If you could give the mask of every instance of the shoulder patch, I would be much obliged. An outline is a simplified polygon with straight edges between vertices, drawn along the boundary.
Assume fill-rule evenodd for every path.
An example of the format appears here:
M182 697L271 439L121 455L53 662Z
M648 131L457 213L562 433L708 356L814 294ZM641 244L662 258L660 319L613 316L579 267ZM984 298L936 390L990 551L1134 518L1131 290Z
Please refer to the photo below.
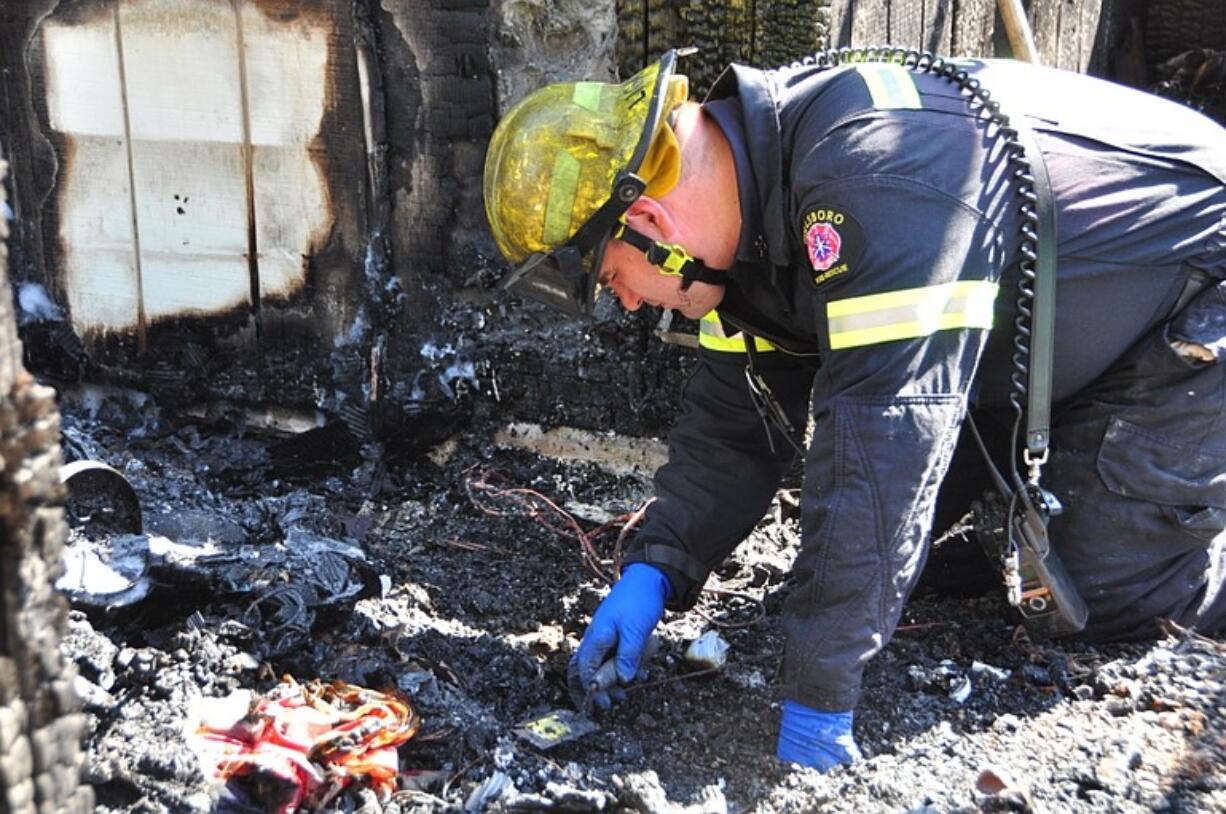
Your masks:
M863 231L857 221L843 210L835 208L814 208L807 211L801 219L801 233L809 265L813 271L812 280L815 285L819 285L833 278L850 272L862 256L865 244Z

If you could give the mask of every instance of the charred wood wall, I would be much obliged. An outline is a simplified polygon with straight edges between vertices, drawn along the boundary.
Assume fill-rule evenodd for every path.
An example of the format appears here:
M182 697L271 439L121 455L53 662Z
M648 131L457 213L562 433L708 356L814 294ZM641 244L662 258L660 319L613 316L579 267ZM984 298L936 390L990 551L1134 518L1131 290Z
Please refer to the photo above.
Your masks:
M477 410L586 422L643 430L660 422L624 405L657 393L656 365L625 364L626 379L601 369L606 352L588 326L554 326L534 312L507 304L492 291L501 270L485 227L480 185L485 145L499 111L539 83L577 74L613 79L614 10L593 4L422 0L16 0L0 6L0 134L13 144L14 284L30 366L58 381L89 380L139 387L173 403L212 398L322 408L363 440L379 425L412 425L396 435L429 443ZM621 349L641 361L644 330L614 319Z
M4 59L3 130L13 148L14 269L32 363L43 371L146 387L175 398L206 392L258 400L322 401L336 407L350 368L366 366L367 326L378 322L367 277L374 227L362 84L357 51L359 21L343 5L326 0L242 0L200 3L189 0L17 0L0 10L0 59Z
M617 38L612 5L573 0L455 4L401 0L383 3L374 20L383 72L387 128L387 159L395 274L404 293L400 324L389 345L386 399L378 418L384 426L412 428L393 437L420 445L429 444L472 417L500 422L527 420L648 433L668 425L684 362L681 352L652 340L653 320L627 316L607 307L595 320L576 323L557 319L542 309L506 298L495 287L505 270L486 227L480 188L486 143L499 114L542 83L577 77L617 81L612 49Z
M1178 99L1226 124L1226 12L1221 3L1210 0L1121 0L1112 7L1112 26L1110 75L1118 81L1155 91L1163 95Z
M618 0L618 63L624 73L677 44L696 45L700 51L685 64L698 91L704 91L729 61L761 66L781 65L823 48L860 47L889 44L959 57L1010 56L995 0L755 0L726 0L714 3L691 0L669 3L658 0ZM1111 43L1120 37L1117 27L1126 26L1130 12L1114 13L1115 8L1135 0L1029 0L1024 4L1044 64L1084 72L1104 72Z
M314 408L341 419L360 441L376 432L426 446L473 418L532 420L650 433L668 426L691 351L659 342L655 314L627 315L606 302L592 321L567 323L497 292L504 268L486 230L480 187L485 146L498 116L533 87L565 77L616 81L671 46L695 44L702 50L685 64L699 94L729 60L769 67L825 47L892 42L965 56L1007 54L993 0L603 0L6 0L0 7L0 134L13 146L13 277L30 366L58 381L83 379L133 385L169 401L221 399ZM1145 11L1142 0L1029 0L1039 48L1050 63L1100 73Z
M87 726L73 688L74 670L58 649L66 623L67 604L53 586L63 569L61 553L67 531L63 508L63 489L59 480L59 418L53 389L37 384L23 368L14 309L7 285L6 221L0 218L0 725L0 810L21 814L48 811L82 813L93 810L92 790L79 784L83 758L80 743ZM0 179L8 168L0 156ZM0 209L6 201L0 189Z

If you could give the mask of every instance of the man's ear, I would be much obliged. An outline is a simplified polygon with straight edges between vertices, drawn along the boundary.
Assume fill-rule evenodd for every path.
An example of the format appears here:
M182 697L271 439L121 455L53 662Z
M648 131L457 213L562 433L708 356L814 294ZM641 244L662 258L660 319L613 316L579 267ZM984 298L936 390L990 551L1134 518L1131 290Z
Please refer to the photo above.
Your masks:
M635 230L653 239L668 242L672 241L677 232L677 224L671 213L659 200L646 196L641 196L631 205L624 217L627 223Z

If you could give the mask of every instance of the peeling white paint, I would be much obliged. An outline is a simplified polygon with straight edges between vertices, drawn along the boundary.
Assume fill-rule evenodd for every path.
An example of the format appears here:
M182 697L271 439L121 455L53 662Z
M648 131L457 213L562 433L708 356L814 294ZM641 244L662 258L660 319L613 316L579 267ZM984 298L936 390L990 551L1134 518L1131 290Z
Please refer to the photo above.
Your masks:
M310 145L320 132L324 112L329 31L301 19L288 25L274 21L246 3L243 10L248 91L250 100L257 221L261 296L289 296L304 283L304 259L316 250L312 237L329 231L334 217L324 180L310 154Z
M60 321L63 317L62 311L52 300L43 286L36 283L25 282L18 287L18 302L20 309L20 321L24 324L43 321Z
M420 355L424 358L433 362L455 354L456 350L450 344L438 345L432 342L427 342L420 348Z
M440 374L438 378L440 387L445 395L452 400L457 397L453 386L456 381L466 381L474 387L478 386L474 363L463 361L451 365Z
M324 182L308 148L318 134L324 114L329 31L303 17L287 24L270 19L249 4L202 3L191 0L120 0L116 14L76 26L50 20L42 30L47 69L47 104L51 127L67 137L61 186L60 237L64 247L65 285L74 323L80 331L125 329L138 325L142 310L146 321L182 313L209 314L247 305L252 297L246 174L251 172L260 296L289 296L302 286L313 241L330 228L333 217Z

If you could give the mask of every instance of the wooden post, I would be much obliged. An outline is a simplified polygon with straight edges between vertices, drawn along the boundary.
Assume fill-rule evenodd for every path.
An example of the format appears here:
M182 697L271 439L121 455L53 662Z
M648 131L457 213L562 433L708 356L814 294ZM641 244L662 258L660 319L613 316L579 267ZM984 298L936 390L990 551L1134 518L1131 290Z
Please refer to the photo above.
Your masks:
M998 0L998 5L1004 26L1014 57L1019 60L1036 64L1040 62L1032 33L1021 0Z

